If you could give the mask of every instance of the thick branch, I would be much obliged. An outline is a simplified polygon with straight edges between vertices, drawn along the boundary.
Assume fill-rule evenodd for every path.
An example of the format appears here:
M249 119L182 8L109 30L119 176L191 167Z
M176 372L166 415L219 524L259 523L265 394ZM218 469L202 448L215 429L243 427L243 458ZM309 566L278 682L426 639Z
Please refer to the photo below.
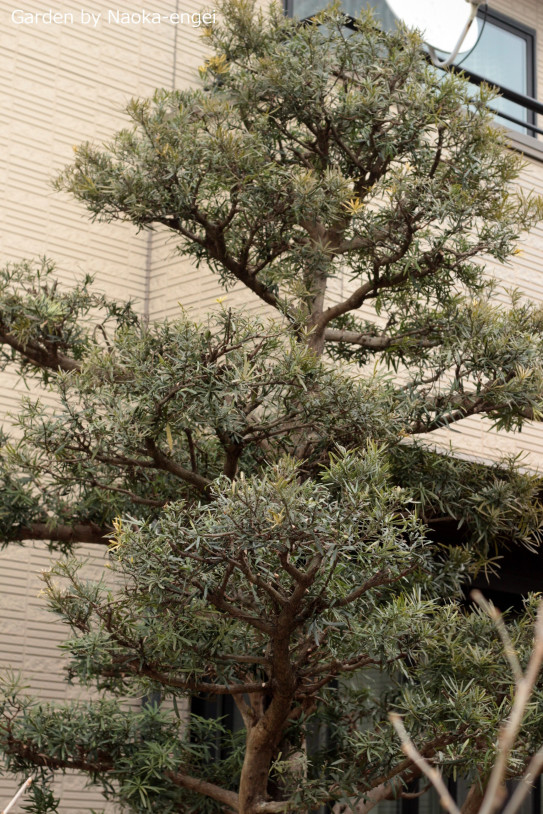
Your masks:
M273 626L270 622L266 621L260 617L252 616L225 599L218 591L207 593L208 600L219 610L230 616L246 623L258 630L269 635L273 630ZM199 585L200 590L203 590L203 586Z
M426 268L422 268L418 271L410 270L403 270L392 276L369 281L358 288L345 300L330 307L323 312L318 324L318 330L323 331L331 321L362 306L366 299L374 298L380 290L393 288L403 285L410 279L421 279L436 273L443 265L444 256L441 251L428 252L419 262L419 267L426 262ZM481 247L476 246L465 256L471 256L477 253ZM395 262L395 257L388 257L385 262L390 263ZM465 259L464 255L457 257L457 260ZM380 261L378 265L382 265L384 261Z
M45 348L38 343L32 342L25 345L21 342L12 334L4 330L0 327L0 343L6 344L16 351L24 360L41 369L51 370L55 371L62 370L67 372L80 369L80 363L73 359L59 352L53 344L49 347L44 341Z
M109 536L114 529L100 527L92 522L87 524L61 525L50 525L46 523L34 523L28 526L22 526L15 529L10 535L10 541L41 540L71 544L72 543L86 543L108 545L110 541Z
M387 568L378 572L371 578L348 594L347 596L332 603L329 607L344 607L354 601L367 591L375 587L395 582L412 572L416 566L413 566L397 574L391 575Z
M201 794L215 800L228 806L236 812L239 810L239 804L238 795L234 792L227 790L207 781L179 772L168 772L166 776L176 785Z
M269 686L262 682L251 682L240 684L221 684L189 680L177 677L145 665L133 662L126 662L121 664L119 669L121 673L127 671L134 674L148 677L164 686L174 687L192 693L207 693L215 695L231 695L266 692ZM101 671L102 675L117 674L113 671Z
M318 325L322 330L333 320L350 311L360 308L368 296L376 287L378 284L373 281L364 284L354 291L346 300L328 308L322 315Z
M330 342L352 344L357 345L372 350L385 350L397 343L405 339L410 339L419 334L425 333L423 329L417 332L410 332L393 337L382 335L377 335L367 334L345 329L343 330L327 328L324 333L324 338L325 342ZM415 340L418 347L431 348L436 346L437 342L429 339L420 338ZM427 334L431 329L427 329Z
M265 302L280 311L280 304L278 298L251 271L247 266L242 264L229 254L224 237L224 228L220 228L201 218L205 231L205 239L199 239L192 233L185 229L178 218L161 219L157 217L157 221L180 233L188 239L196 242L205 247L210 257L219 262L235 277Z
M76 770L95 775L109 772L113 770L114 764L107 759L101 760L89 760L82 752L79 758L69 759L64 759L47 754L38 748L29 740L22 741L8 732L2 746L9 754L18 756L24 760L30 762L35 766L45 767L52 770Z
M488 399L488 395L492 396L492 389L497 383L493 381L488 383L477 393L471 392L453 396L439 396L432 401L425 404L425 410L426 414L438 413L438 417L428 420L419 419L407 429L410 434L428 433L440 428L445 427L471 416L490 412L501 407L505 410L510 409L509 405L494 405ZM528 406L523 408L513 408L515 414L528 420L541 421L541 414Z
M157 467L169 472L184 481L194 486L202 493L208 493L210 487L212 482L198 473L187 469L163 453L152 439L148 438L146 441L146 446Z

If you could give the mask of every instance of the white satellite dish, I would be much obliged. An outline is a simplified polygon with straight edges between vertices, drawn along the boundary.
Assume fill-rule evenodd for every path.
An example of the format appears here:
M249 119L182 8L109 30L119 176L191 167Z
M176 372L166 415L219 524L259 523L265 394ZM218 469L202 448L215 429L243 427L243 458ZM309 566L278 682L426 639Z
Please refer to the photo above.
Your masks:
M458 54L470 50L477 43L478 33L477 9L483 0L386 0L386 4L396 19L400 20L410 27L419 29L423 34L434 63L442 67L451 64ZM435 49L449 54L448 58L440 62L435 53Z

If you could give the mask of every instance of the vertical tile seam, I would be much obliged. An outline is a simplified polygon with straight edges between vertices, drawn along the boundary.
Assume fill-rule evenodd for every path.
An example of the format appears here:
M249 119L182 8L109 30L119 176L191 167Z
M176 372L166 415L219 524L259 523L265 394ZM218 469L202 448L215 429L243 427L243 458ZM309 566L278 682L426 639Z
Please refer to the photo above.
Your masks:
M145 324L148 324L150 317L150 296L152 260L153 238L153 232L149 230L147 238L147 243L145 259L145 279L144 286L143 309L143 319Z
M178 37L178 33L179 25L175 25L174 28L173 51L172 76L171 86L172 92L176 90L177 59ZM175 7L175 12L179 16L179 0L176 0ZM177 20L179 18L177 15Z
M151 230L148 236L146 256L145 271L144 303L143 312L144 320L147 324L150 318L151 298L151 277L153 265L153 233ZM175 24L174 29L172 59L171 91L176 91L177 63L178 39L178 32L179 26ZM175 1L175 13L179 15L179 0Z

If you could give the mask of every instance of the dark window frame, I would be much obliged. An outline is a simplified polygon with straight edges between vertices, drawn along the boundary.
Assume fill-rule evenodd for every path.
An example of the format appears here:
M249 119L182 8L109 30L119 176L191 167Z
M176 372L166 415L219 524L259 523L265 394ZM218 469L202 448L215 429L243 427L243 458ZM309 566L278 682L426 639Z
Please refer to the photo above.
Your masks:
M537 74L536 65L537 43L537 33L535 29L487 6L483 8L479 7L478 14L479 19L490 23L524 40L526 44L526 96L537 99ZM536 125L536 112L527 107L527 128L529 135L536 136L535 131L529 129L529 125ZM488 84L493 84L492 79L488 79ZM469 68L465 71L469 75Z

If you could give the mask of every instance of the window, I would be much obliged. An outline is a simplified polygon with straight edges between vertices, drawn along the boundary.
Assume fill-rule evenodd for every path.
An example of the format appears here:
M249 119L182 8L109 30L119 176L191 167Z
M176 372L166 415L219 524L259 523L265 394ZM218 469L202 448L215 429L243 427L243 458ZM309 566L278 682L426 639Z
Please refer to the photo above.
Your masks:
M465 58L460 57L456 62L467 72L504 88L532 98L536 96L534 59L535 55L535 31L491 10L483 8L479 13L482 32L476 47ZM532 131L521 123L535 124L535 114L522 105L508 99L502 98L492 103L492 107L506 115L496 117L499 122L511 128L526 133Z
M342 0L341 6L345 14L356 17L362 7L366 5L373 7L384 28L393 28L395 23L393 14L388 10L385 0L362 0L362 4L359 0ZM330 0L286 0L286 5L285 9L288 16L295 16L301 19L310 17L327 6Z
M467 55L460 55L456 63L474 78L476 85L483 81L497 85L505 90L535 99L536 94L535 79L535 31L493 10L484 7L479 10L480 38L475 48ZM500 97L491 106L502 114L497 116L497 121L512 129L535 136L535 131L528 126L536 124L535 113L516 101ZM286 0L286 10L288 14L303 19L311 16L327 4L323 0ZM366 0L366 4L373 7L384 28L394 28L395 19L384 0ZM354 17L360 8L360 0L343 0L342 5L345 13Z

